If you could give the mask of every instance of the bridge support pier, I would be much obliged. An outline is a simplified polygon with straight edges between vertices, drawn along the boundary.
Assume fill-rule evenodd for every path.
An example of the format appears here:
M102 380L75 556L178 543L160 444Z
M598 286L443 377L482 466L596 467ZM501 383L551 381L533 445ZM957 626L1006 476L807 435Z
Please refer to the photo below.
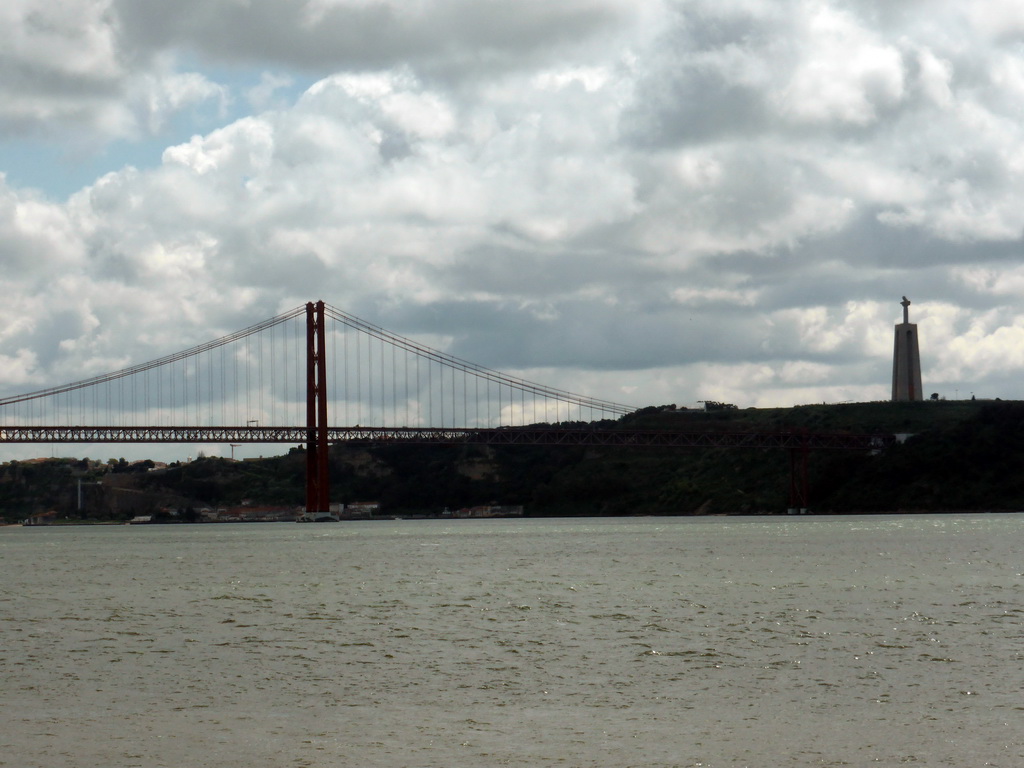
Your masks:
M329 493L327 395L326 377L324 303L320 301L306 304L307 334L307 396L306 513L330 513Z
M789 514L805 514L809 507L809 489L808 462L809 448L806 434L803 434L800 445L790 448L790 477Z

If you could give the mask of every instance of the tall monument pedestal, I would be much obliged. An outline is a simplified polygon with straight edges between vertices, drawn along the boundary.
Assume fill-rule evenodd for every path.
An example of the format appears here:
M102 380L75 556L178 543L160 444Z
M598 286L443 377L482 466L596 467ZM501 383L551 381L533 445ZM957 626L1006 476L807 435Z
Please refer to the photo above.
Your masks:
M917 325L909 322L908 309L911 302L903 296L903 323L895 325L894 351L892 381L892 401L922 401L923 395Z

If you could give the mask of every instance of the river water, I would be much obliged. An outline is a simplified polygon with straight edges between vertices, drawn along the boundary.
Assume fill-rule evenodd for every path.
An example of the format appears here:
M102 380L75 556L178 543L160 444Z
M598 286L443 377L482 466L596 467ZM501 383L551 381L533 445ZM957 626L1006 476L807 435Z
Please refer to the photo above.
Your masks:
M1024 766L1024 515L959 516L400 521L310 525L278 524L0 529L0 765L21 768L123 767L272 768L363 766L386 768L800 766Z

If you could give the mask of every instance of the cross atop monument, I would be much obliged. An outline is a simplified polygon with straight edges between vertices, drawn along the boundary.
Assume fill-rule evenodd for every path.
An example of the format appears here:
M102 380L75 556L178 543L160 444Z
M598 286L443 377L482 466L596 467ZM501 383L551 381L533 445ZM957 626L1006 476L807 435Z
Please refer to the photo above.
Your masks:
M905 324L909 323L909 308L911 301L905 296L903 296L901 304L903 307L903 323Z

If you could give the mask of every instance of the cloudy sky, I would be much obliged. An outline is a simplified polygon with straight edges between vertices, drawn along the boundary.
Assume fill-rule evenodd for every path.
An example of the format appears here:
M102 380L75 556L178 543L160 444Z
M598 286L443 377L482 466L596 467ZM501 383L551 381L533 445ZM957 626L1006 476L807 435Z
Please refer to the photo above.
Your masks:
M451 354L549 384L639 406L727 399L744 407L888 399L894 325L905 293L920 331L925 389L949 397L1024 397L1024 3L1004 0L401 0L5 0L0 15L0 393L34 389L143 361L228 333L317 298L408 337L440 340Z

